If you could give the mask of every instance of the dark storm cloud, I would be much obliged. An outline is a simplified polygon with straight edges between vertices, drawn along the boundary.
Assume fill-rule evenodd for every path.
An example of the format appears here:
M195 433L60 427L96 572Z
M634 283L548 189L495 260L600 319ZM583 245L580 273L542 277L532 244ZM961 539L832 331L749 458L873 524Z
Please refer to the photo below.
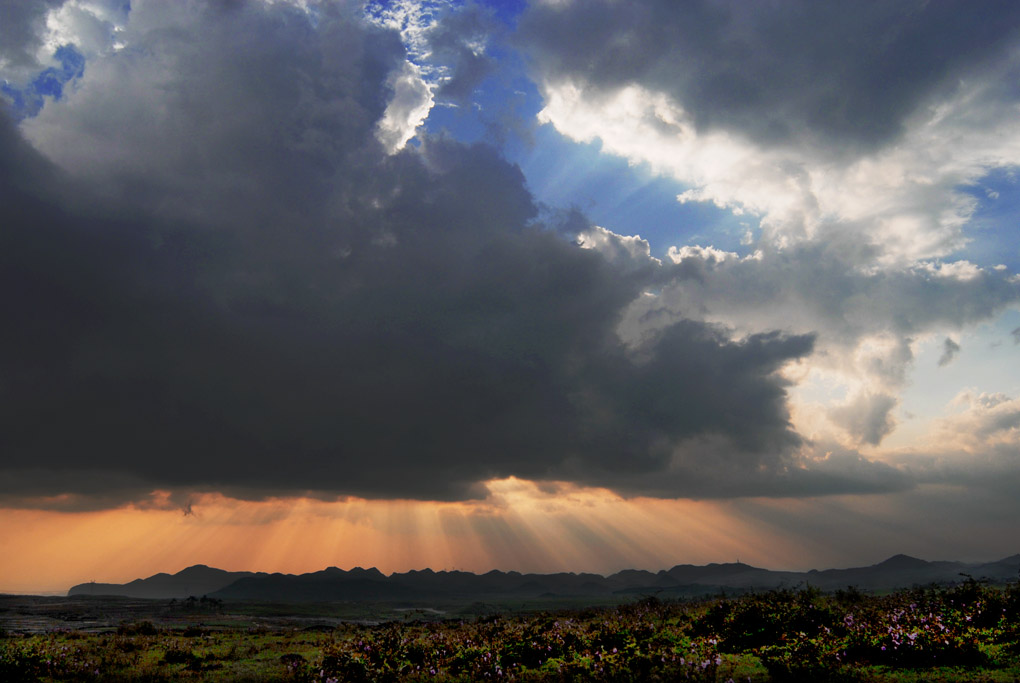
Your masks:
M312 489L366 495L450 498L468 495L472 482L492 476L560 477L566 474L612 486L615 474L655 473L669 464L672 444L708 434L732 444L727 457L776 460L800 442L787 426L783 387L771 374L781 363L811 351L809 337L757 336L738 344L699 322L670 327L638 360L630 357L613 333L618 313L641 285L611 268L596 252L578 249L557 233L525 225L533 210L518 173L487 151L434 141L425 154L431 173L410 153L379 163L376 172L401 181L401 197L380 211L364 214L366 235L343 252L308 253L309 245L289 245L286 258L237 246L202 227L118 225L113 216L69 214L14 192L4 205L24 208L18 230L8 234L4 312L13 333L5 339L4 359L14 380L5 390L4 449L7 468L123 473L161 487L225 486L280 492Z
M785 143L797 140L836 149L874 146L895 138L903 129L904 119L930 96L955 86L974 66L996 60L1016 41L1020 24L1020 4L1007 0L976 3L963 0L936 2L917 0L862 3L821 3L808 0L750 3L734 0L644 0L639 2L581 1L533 4L521 19L520 38L540 73L550 80L569 78L597 90L612 91L634 82L671 95L692 114L697 127L733 129L763 143Z
M657 266L620 265L571 241L583 217L541 221L520 171L488 148L426 138L421 148L387 157L372 133L388 98L387 77L401 63L402 49L393 35L368 28L342 12L323 14L315 27L297 10L251 3L215 4L196 12L158 3L137 7L123 36L128 46L91 63L75 93L22 126L29 139L61 165L51 166L6 118L0 119L0 199L6 228L0 232L0 309L6 332L0 339L0 481L7 502L67 494L78 508L136 499L147 489L220 490L243 497L299 493L450 499L475 495L478 481L501 476L573 480L651 495L781 493L804 442L791 430L780 366L812 352L813 336L762 333L734 341L725 329L685 319L661 328L639 345L625 346L616 333L623 309L655 279ZM841 490L830 466L819 491ZM855 473L843 490L868 488Z
M379 151L372 133L391 95L386 77L403 63L404 51L397 34L365 27L341 7L326 5L314 27L304 12L281 4L268 11L258 2L199 2L190 4L137 3L120 37L126 48L91 61L74 95L21 126L35 145L74 174L87 174L102 190L130 207L171 219L205 224L217 228L209 240L227 240L233 229L278 240L290 229L302 230L307 240L279 244L279 248L314 247L316 224L372 191L370 178L355 178Z

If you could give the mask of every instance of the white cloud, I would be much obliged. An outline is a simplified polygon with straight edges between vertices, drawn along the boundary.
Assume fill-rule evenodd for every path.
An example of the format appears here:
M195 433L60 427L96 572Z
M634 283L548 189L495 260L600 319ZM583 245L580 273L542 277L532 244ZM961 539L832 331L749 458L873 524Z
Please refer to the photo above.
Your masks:
M741 244L753 252L751 259L710 246L678 243L667 251L679 274L654 296L636 300L620 326L625 339L640 339L659 325L686 316L728 325L735 336L776 329L818 335L809 370L835 378L844 395L798 414L832 412L864 442L876 443L887 430L869 396L897 397L909 381L915 340L959 331L997 314L1020 295L1007 269L990 268L952 256L972 238L967 229L979 203L972 190L990 171L1020 164L1020 122L1013 83L1020 61L1013 34L964 7L869 8L861 11L794 1L783 6L783 22L776 22L776 6L745 7L725 2L681 12L668 2L637 5L595 1L535 7L526 18L524 42L531 51L545 101L538 118L574 141L600 141L602 150L676 179L689 187L676 198L681 202L708 202L755 220ZM583 19L586 31L564 37L563 28ZM838 45L864 37L860 51L849 54ZM911 31L931 38L920 51ZM882 84L898 78L903 87L889 89Z
M982 268L966 260L962 260L951 262L928 262L920 264L920 267L938 277L955 279L961 281L971 280L980 276L982 272ZM999 271L1003 269L994 265L993 270Z
M610 263L629 269L646 268L651 264L657 265L661 263L658 259L651 257L649 243L638 235L630 236L619 235L600 226L592 225L577 235L576 242L581 248L595 250L602 254Z
M956 411L933 421L925 437L910 447L888 454L885 460L908 474L914 481L966 488L978 487L984 498L1003 496L1015 501L1020 478L1020 401L1002 393L991 394L965 389L948 405Z
M433 105L432 90L422 77L419 67L410 62L405 62L401 70L392 74L389 83L393 93L392 97L377 128L377 138L392 154L400 151L415 134L417 129L427 117Z
M829 415L832 421L844 428L859 444L877 445L895 428L895 421L890 412L897 406L897 400L892 396L885 394L873 394L863 393L854 397L845 404L836 406L829 410Z
M878 251L873 260L883 266L948 256L966 242L964 227L978 205L975 198L957 189L977 182L992 169L1020 164L1020 122L1011 103L985 102L980 117L969 109L975 99L981 99L993 85L986 82L973 84L938 106L923 109L910 119L902 141L849 159L800 146L764 146L725 130L699 131L683 106L664 93L633 84L612 92L594 91L570 81L544 83L545 105L538 118L576 141L601 140L603 150L669 175L690 186L677 200L710 202L719 207L746 211L760 217L765 239L780 247L824 237L832 226L854 235Z
M1020 401L1002 393L979 393L965 389L952 403L957 406L962 406L963 410L939 421L936 428L937 437L932 443L941 444L941 448L954 447L969 453L983 453L991 446L1011 446L1020 450Z
M374 0L365 4L365 17L372 24L399 34L407 53L407 59L401 71L391 74L389 84L393 93L384 115L377 128L377 138L392 154L401 150L428 116L434 104L434 92L448 76L446 66L433 63L429 35L437 25L440 15L451 10L454 6L449 0L398 0L394 2L382 2Z
M87 59L118 46L117 38L126 23L129 10L123 0L69 0L62 5L50 11L46 19L46 34L40 50L41 62L50 56L58 47L68 44L74 44Z

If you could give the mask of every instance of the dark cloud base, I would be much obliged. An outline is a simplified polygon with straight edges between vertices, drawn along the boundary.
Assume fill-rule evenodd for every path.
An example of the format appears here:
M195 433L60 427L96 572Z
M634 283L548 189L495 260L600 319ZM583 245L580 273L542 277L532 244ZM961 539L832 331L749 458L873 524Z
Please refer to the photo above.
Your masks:
M615 2L611 0L577 1L564 3L533 3L522 17L518 39L544 77L554 80L571 79L597 91L611 92L635 82L668 94L689 111L699 129L726 129L765 144L793 145L805 143L839 152L870 149L896 139L904 129L905 119L933 96L954 88L976 68L1006 57L1018 35L1020 6L1007 0L976 4L963 0L854 3L822 3L800 0L766 3L654 0Z
M636 346L625 346L616 333L624 308L649 288L684 274L653 262L621 265L572 241L581 216L561 222L539 212L519 170L489 148L429 137L417 148L387 157L373 135L389 95L387 79L404 57L397 36L364 25L338 9L314 24L294 9L244 2L184 15L187 31L167 31L140 18L124 34L130 47L89 66L76 92L31 123L32 141L62 162L58 170L29 144L7 116L0 119L0 310L6 331L0 340L0 495L12 505L69 493L102 504L139 498L145 489L220 490L239 496L300 495L462 499L481 495L479 481L508 476L603 485L628 495L709 496L883 490L903 485L889 467L868 474L866 462L849 458L814 470L797 455L806 444L791 428L780 367L813 352L814 335L758 334L734 342L728 330L695 320L675 320Z
M636 359L614 335L619 312L640 290L642 280L615 271L596 252L579 249L553 229L528 222L534 211L517 172L485 149L430 142L424 160L440 172L427 170L416 152L380 160L377 170L401 177L401 200L363 219L369 233L345 256L311 251L299 233L287 247L305 254L301 261L229 246L241 236L210 235L204 227L125 222L112 212L83 214L51 202L60 192L39 182L36 197L5 180L4 204L15 230L4 232L5 375L3 445L5 467L127 473L161 487L243 486L280 491L322 490L371 496L454 498L470 495L477 480L510 475L542 479L570 475L611 486L615 475L653 475L668 465L677 442L711 433L731 440L736 458L785 455L800 442L787 425L784 388L772 374L784 362L811 352L811 338L761 335L736 344L708 325L686 321L669 328ZM17 173L63 181L39 159L30 159ZM4 157L32 154L7 126ZM388 236L373 246L371 235Z

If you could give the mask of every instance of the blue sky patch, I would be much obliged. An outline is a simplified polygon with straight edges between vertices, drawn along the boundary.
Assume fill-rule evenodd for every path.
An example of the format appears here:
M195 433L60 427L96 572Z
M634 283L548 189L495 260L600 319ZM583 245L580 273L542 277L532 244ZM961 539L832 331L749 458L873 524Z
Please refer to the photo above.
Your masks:
M85 56L73 45L64 45L55 50L54 57L60 65L48 67L39 72L24 88L19 88L6 81L0 84L0 90L9 102L13 116L18 120L36 116L44 105L46 96L60 101L67 83L83 75L85 67Z
M978 207L967 226L966 232L971 241L956 255L984 267L990 267L1001 264L1007 266L1010 271L1015 272L1020 268L1020 179L1017 167L994 169L974 185L959 188L960 191L971 195L979 200Z

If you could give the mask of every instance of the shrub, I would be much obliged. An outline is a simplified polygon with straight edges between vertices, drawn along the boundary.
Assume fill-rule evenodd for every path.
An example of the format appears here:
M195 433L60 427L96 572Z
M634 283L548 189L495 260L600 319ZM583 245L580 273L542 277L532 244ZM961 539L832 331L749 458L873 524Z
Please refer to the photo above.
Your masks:
M135 623L127 622L121 622L117 628L117 634L127 636L139 635L146 636L154 636L158 634L158 630L152 621L146 620Z

